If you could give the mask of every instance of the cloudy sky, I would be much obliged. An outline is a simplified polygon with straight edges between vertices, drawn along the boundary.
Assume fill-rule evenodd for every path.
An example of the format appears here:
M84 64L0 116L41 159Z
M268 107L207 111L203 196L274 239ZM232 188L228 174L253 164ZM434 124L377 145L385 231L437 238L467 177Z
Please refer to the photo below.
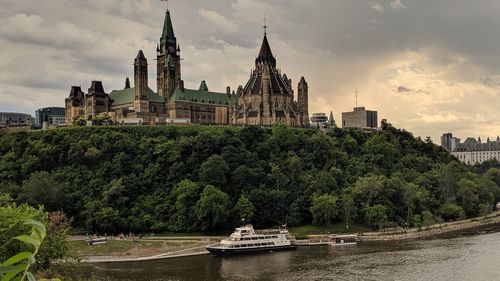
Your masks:
M197 87L201 80L207 80L210 90L223 91L228 84L233 88L246 83L262 40L263 17L267 16L270 43L278 61L278 66L296 83L304 75L310 85L310 112L333 112L339 124L341 112L351 110L355 103L355 88L359 93L359 104L379 111L379 116L422 137L431 136L435 141L445 131L450 131L461 137L472 136L495 137L500 131L500 4L497 0L212 0L170 0L176 36L181 45L183 60L183 77L187 87ZM133 76L132 62L139 49L143 49L150 63L150 86L155 89L155 49L161 33L166 4L157 0L61 0L37 1L1 0L0 11L0 110L33 113L36 108L47 106L63 106L71 85L80 85L87 90L91 80L103 80L106 91L123 88L125 76Z

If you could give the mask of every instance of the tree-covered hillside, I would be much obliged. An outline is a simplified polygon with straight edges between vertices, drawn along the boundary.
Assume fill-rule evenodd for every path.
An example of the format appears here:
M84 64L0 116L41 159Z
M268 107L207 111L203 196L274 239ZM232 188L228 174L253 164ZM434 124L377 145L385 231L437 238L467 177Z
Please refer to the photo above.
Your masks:
M454 160L447 152L429 142L415 139L410 133L385 125L383 131L369 134L354 130L337 130L327 135L315 130L293 129L280 125L271 128L247 127L113 127L71 128L49 131L0 135L0 193L8 193L18 201L35 205L42 204L50 211L62 209L73 218L77 228L86 231L116 232L121 231L201 231L234 227L242 217L260 227L279 225L325 224L343 221L347 218L376 227L390 225L404 226L407 221L414 226L440 221L476 216L491 211L495 202L500 200L500 171L492 169L481 175Z

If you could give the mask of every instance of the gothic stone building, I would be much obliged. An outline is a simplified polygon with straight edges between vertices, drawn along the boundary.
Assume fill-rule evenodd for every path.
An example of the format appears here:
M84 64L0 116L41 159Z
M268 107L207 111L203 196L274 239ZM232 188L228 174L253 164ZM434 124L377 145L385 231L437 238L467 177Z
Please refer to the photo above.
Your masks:
M127 77L124 90L116 90L106 95L101 81L93 81L88 94L84 94L79 87L72 87L69 98L66 99L67 122L71 123L74 116L83 116L88 120L103 112L111 112L117 123L124 123L140 120L140 123L149 124L183 123L224 125L228 124L243 125L270 125L279 122L294 126L308 126L308 84L302 76L298 88L298 100L294 102L294 92L292 88L292 82L276 68L276 60L273 55L266 35L263 41L260 53L255 62L256 67L245 87L240 86L237 93L231 92L229 87L222 93L209 91L206 81L202 81L197 90L185 88L181 73L181 50L174 33L170 12L167 10L160 42L157 47L156 69L157 73L157 94L148 86L148 62L143 52L139 51L134 61L134 88Z
M238 88L238 103L232 114L232 123L239 125L272 125L276 123L283 123L291 126L302 127L309 127L308 104L308 84L303 76L298 85L298 100L294 101L294 92L292 88L292 80L288 78L286 74L281 75L281 73L276 66L276 60L272 52L267 37L265 33L259 54L255 61L255 68L251 73L250 78L244 88Z

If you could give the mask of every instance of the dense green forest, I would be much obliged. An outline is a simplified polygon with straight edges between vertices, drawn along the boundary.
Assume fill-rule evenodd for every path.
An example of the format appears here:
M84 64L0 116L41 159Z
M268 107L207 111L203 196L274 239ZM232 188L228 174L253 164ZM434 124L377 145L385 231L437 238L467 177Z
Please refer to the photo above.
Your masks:
M377 228L385 226L420 226L436 222L476 216L490 212L500 197L500 170L486 167L476 170L460 163L441 148L431 143L414 137L408 132L384 124L382 131L370 133L341 129L325 134L317 130L293 129L279 124L271 128L249 127L87 127L0 135L0 193L7 193L19 203L42 204L47 211L62 210L73 218L74 226L81 231L115 233L123 231L146 232L174 232L207 231L233 228L243 217L258 227L315 224L320 225L350 220Z

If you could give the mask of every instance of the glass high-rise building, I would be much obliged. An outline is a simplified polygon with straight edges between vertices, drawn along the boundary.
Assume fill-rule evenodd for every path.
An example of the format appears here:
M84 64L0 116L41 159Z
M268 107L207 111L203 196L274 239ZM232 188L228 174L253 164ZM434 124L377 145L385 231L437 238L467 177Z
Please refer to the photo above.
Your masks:
M65 112L65 108L61 107L46 107L48 108L43 108L36 110L35 115L35 126L39 128L43 127L42 126L45 121L48 125L54 125L61 126L65 125L66 121Z

